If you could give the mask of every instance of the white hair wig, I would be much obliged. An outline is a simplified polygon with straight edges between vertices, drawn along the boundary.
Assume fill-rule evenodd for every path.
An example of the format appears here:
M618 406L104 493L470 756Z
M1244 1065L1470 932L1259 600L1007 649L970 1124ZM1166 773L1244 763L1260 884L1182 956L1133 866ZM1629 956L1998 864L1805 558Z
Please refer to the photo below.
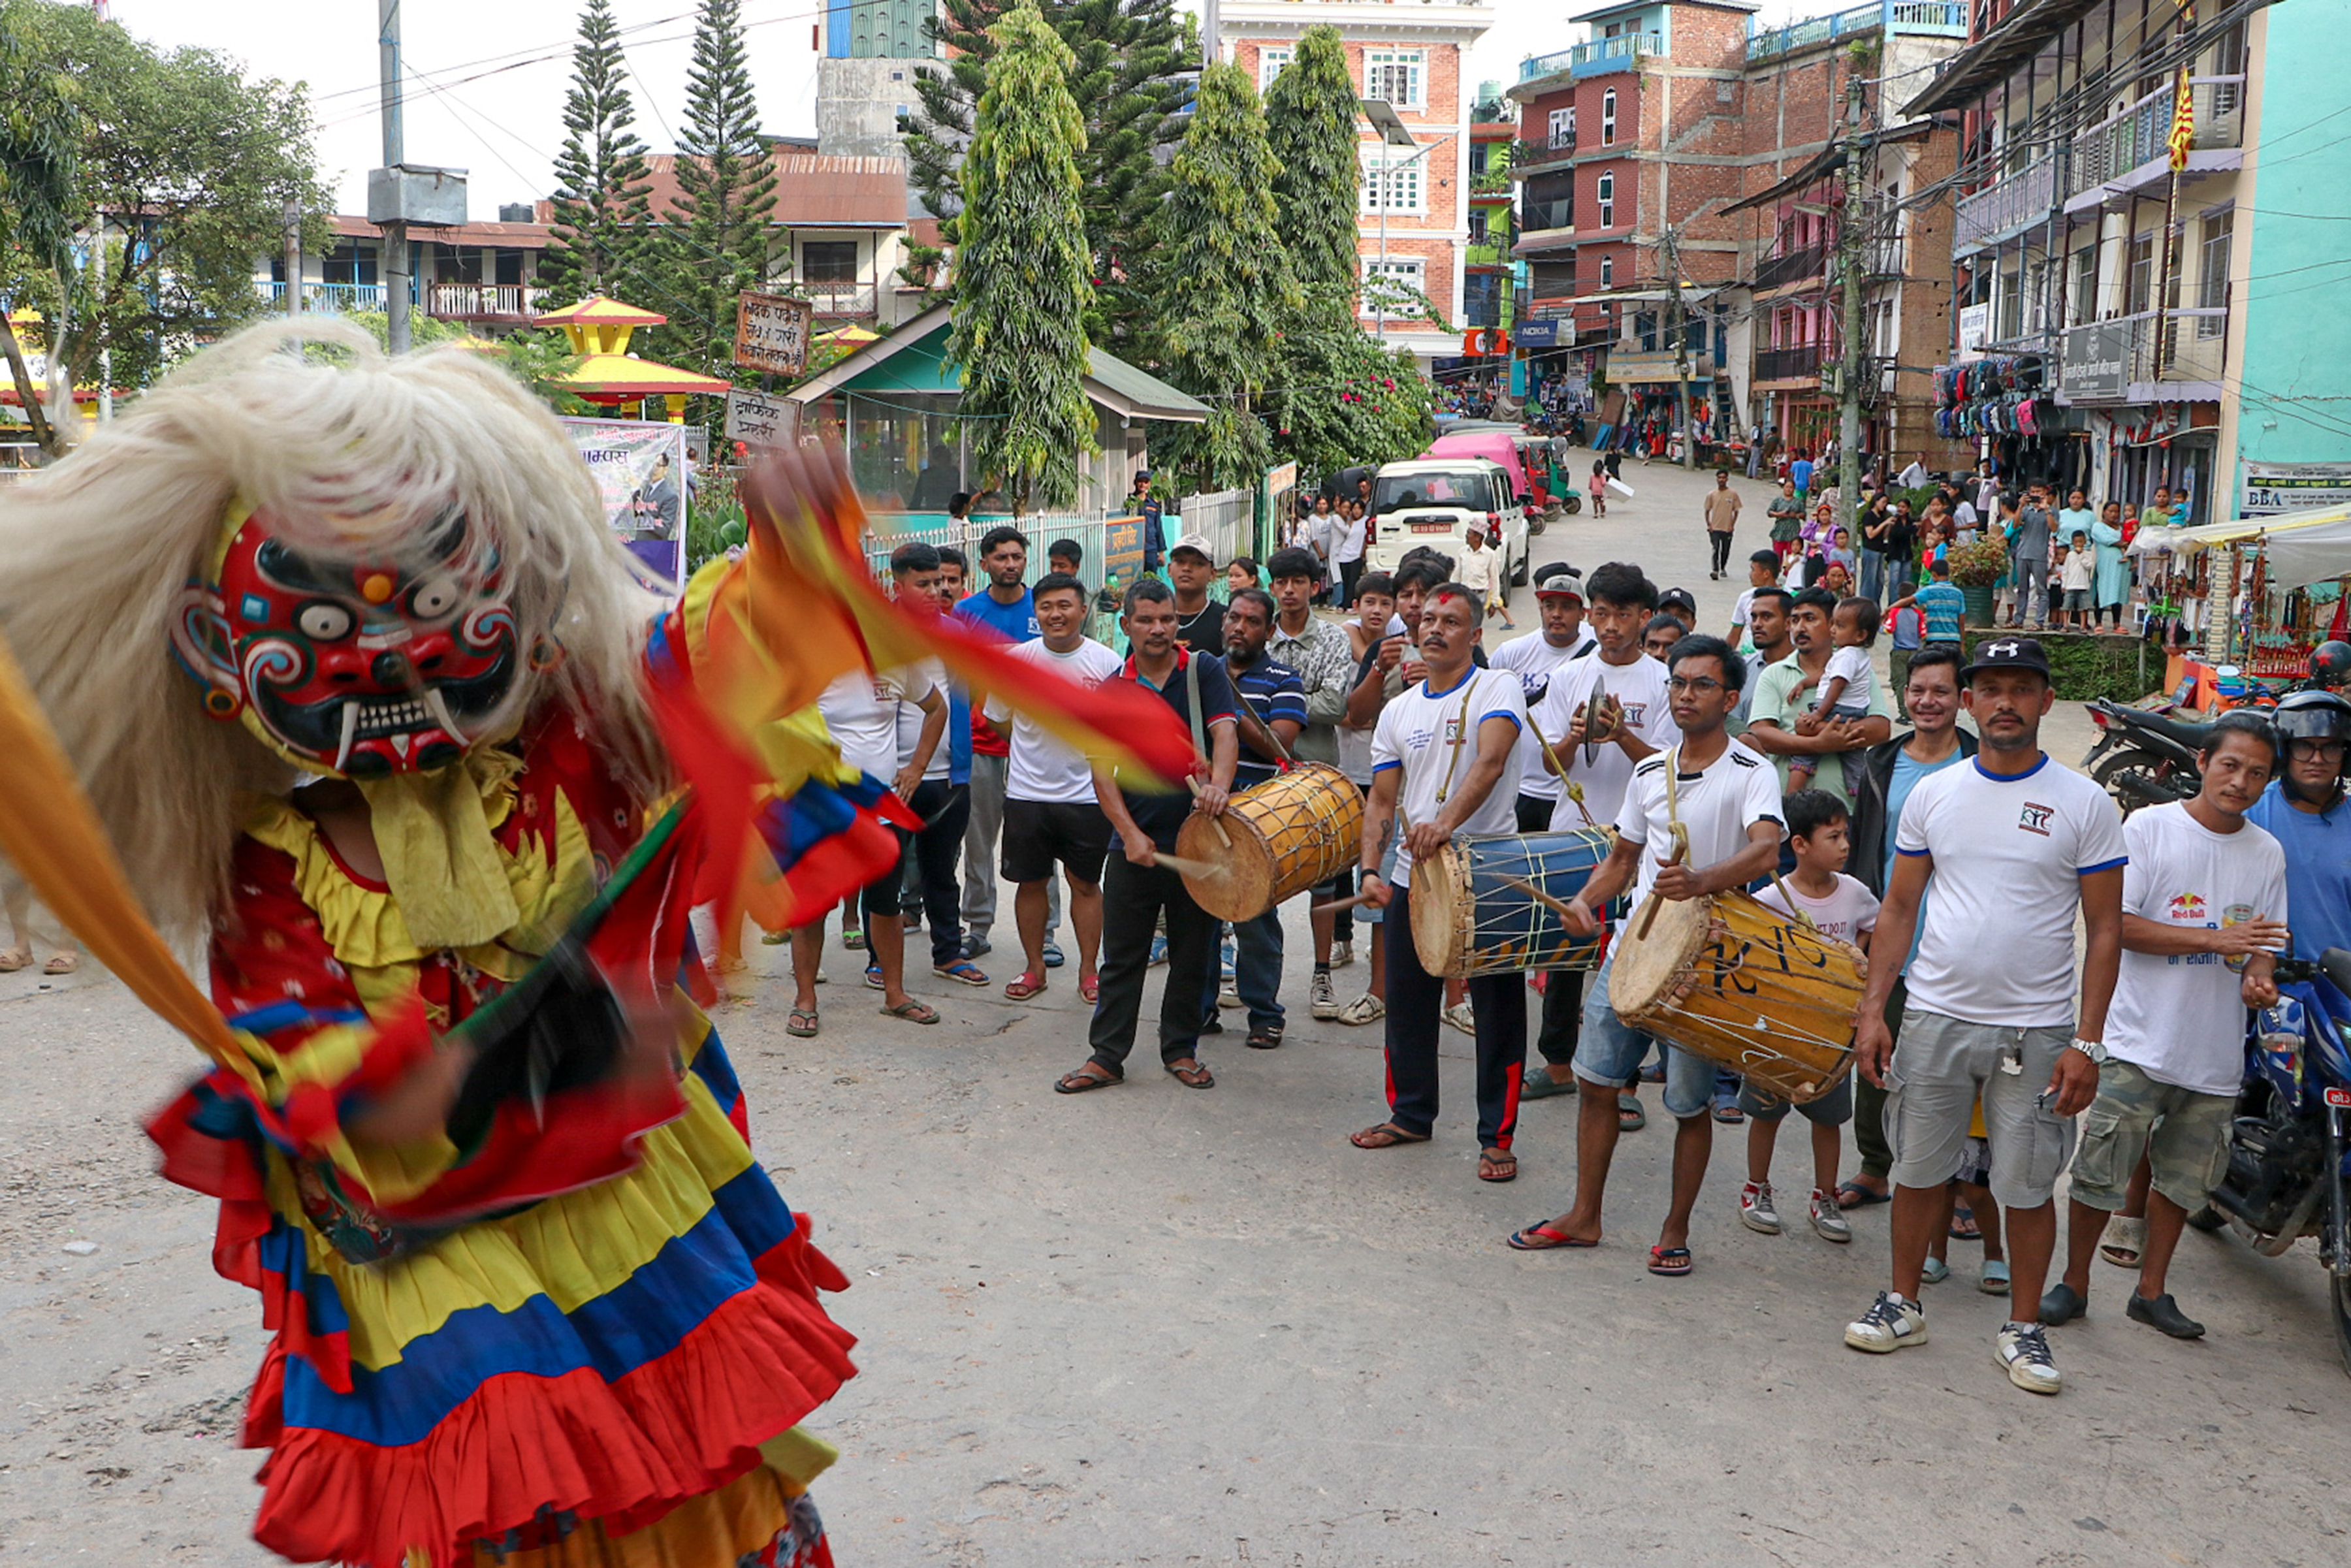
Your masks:
M0 623L153 920L173 938L199 937L225 915L228 865L240 827L237 791L285 792L293 771L243 725L206 715L198 686L174 660L171 631L183 588L208 574L233 498L266 513L289 543L331 559L401 559L425 547L434 521L459 506L501 560L523 648L550 637L564 656L537 674L517 720L525 726L554 706L570 711L641 802L667 785L643 680L643 640L661 605L605 523L598 492L570 441L542 403L475 349L453 346L390 360L357 328L316 317L251 328L188 361L51 470L0 492Z

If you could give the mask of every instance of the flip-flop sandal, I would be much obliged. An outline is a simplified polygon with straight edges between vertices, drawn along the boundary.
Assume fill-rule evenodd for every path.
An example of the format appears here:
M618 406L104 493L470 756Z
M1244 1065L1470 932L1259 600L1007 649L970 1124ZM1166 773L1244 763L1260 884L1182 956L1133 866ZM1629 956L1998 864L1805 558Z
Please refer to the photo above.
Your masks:
M936 1025L941 1019L937 1011L919 1000L910 998L895 1007L885 1007L878 1010L883 1015L924 1025Z
M1689 1275L1693 1270L1694 1265L1691 1251L1687 1248L1667 1248L1660 1246L1653 1246L1647 1269L1649 1272L1661 1276L1677 1277Z
M1055 1085L1056 1092L1064 1094L1081 1093L1102 1087L1119 1084L1124 1082L1123 1074L1112 1074L1093 1064L1090 1064L1057 1079Z
M819 1029L819 1016L815 1009L794 1009L788 1014L787 1033L797 1038L811 1038L817 1035Z
M1967 1241L1978 1241L1981 1239L1981 1232L1971 1208L1961 1204L1955 1208L1952 1220L1947 1230L1948 1239Z
M1488 1149L1480 1151L1478 1176L1480 1181L1498 1184L1514 1181L1518 1175L1518 1164L1515 1155L1506 1151Z
M1890 1194L1871 1189L1853 1181L1848 1181L1840 1185L1834 1193L1840 1209L1850 1210L1890 1202Z
M1021 1000L1029 999L1043 993L1047 988L1045 978L1040 972L1026 971L1004 987L1004 993L1009 999Z
M1563 1249L1588 1249L1597 1247L1598 1241L1581 1239L1553 1228L1548 1220L1512 1233L1505 1239L1507 1246L1516 1250L1533 1251Z
M1210 1069L1195 1059L1193 1066L1187 1068L1173 1063L1165 1064L1165 1071L1186 1087L1197 1090L1213 1089L1216 1082Z
M1646 1112L1637 1095L1620 1093L1618 1097L1619 1132L1639 1131L1646 1126Z
M2100 1257L2111 1264L2134 1270L2139 1267L2146 1229L2145 1219L2118 1217L2109 1223L2106 1234L2097 1249Z
M1078 991L1082 1000L1091 1005L1098 1001L1099 994L1099 977L1085 977L1079 979Z
M972 987L985 987L989 983L987 976L968 960L959 960L947 966L934 966L933 973L936 976Z
M862 929L853 928L843 931L841 944L844 948L853 951L864 950L866 944L865 935Z
M1350 1135L1349 1142L1358 1148L1372 1150L1430 1142L1429 1134L1412 1134L1391 1123L1384 1123Z

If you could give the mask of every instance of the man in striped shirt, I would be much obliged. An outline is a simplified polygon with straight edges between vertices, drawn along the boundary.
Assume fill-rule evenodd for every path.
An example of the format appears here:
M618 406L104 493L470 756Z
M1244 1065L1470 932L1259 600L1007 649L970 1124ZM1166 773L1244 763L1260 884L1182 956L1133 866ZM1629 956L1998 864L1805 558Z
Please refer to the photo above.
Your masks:
M1274 600L1261 589L1243 589L1231 595L1223 623L1226 670L1244 711L1233 787L1236 793L1273 778L1285 753L1294 745L1308 718L1307 702L1300 674L1266 653L1278 612ZM1278 907L1232 927L1236 948L1233 981L1220 998L1228 1005L1246 1006L1249 1012L1248 1046L1267 1051L1281 1044L1286 1019L1279 996L1283 961L1283 936ZM1213 986L1205 1005L1211 1009L1218 1000Z

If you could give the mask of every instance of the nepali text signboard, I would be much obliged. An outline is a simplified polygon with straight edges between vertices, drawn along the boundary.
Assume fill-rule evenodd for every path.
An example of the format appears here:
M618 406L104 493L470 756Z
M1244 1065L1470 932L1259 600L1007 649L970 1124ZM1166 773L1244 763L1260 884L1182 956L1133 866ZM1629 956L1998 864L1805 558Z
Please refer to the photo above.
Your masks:
M2060 392L2071 402L2118 402L2126 398L2129 355L2128 323L2122 321L2097 321L2072 329L2065 335L2060 371Z
M752 446L778 446L790 444L796 433L799 406L787 399L774 398L738 388L728 394L726 427L727 439Z
M739 367L794 377L803 373L808 355L813 306L806 299L747 291L738 294L738 314L734 361Z
M2262 516L2351 504L2351 463L2274 464L2246 461L2241 516Z
M639 561L667 583L683 581L684 566L687 457L685 426L663 423L575 419L561 419L598 486L608 526Z

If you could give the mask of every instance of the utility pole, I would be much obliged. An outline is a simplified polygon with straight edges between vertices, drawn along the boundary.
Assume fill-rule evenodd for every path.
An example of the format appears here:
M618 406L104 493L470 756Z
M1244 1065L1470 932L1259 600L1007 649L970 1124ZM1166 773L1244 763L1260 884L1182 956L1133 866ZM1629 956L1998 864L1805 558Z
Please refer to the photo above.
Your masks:
M397 173L404 162L400 27L400 0L379 0L380 31L381 112L384 166ZM381 225L389 350L393 356L405 353L410 348L411 260L407 222L395 218Z
M106 215L101 209L95 214L94 254L95 272L98 287L93 314L101 333L99 361L99 388L98 416L100 423L111 421L113 414L110 334L104 324L106 280L109 261ZM100 20L107 20L101 11Z
M1201 26L1203 67L1214 63L1220 57L1219 16L1218 0L1203 0Z
M1687 339L1687 319L1683 298L1677 231L1669 225L1664 229L1660 246L1670 305L1669 336L1675 350L1682 435L1681 465L1686 470L1695 467L1696 423L1691 402L1689 358Z
M302 256L300 241L300 213L298 202L289 195L283 203L283 233L284 268L286 278L285 314L289 317L300 314L302 308Z
M1845 164L1837 245L1842 294L1838 486L1843 516L1835 519L1848 528L1848 537L1858 541L1857 512L1860 491L1860 440L1863 378L1866 361L1864 330L1864 284L1866 241L1864 220L1865 84L1861 75L1849 59L1846 95Z

